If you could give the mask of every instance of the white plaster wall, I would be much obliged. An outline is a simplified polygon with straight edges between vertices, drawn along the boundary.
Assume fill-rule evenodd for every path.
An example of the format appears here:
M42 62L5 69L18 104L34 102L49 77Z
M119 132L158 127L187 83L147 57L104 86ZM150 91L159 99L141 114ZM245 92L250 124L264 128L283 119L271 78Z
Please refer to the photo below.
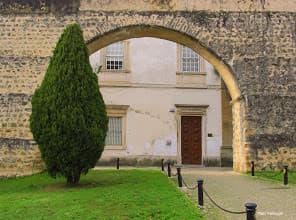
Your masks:
M203 153L203 157L220 157L220 146L222 145L221 104L220 77L214 73L214 69L209 63L205 63L205 69L207 72L207 79L208 89L184 89L175 87L176 82L177 60L177 45L173 42L151 38L129 39L130 45L129 55L130 53L131 86L127 87L100 87L106 104L125 105L130 105L127 114L126 142L127 148L124 150L104 150L102 158L122 156L168 156L177 157L177 126L176 113L168 112L177 104L200 105L209 105L205 121L205 148ZM90 60L93 67L99 64L99 51L90 56ZM214 137L207 137L207 133L212 133Z
M89 58L90 62L91 65L94 70L95 71L100 65L100 51L96 51L98 52L92 54Z
M106 104L113 104L124 105L128 104L130 106L127 113L127 129L126 133L127 149L120 152L120 155L140 155L177 156L177 127L176 114L168 111L176 104L209 105L206 117L206 133L212 133L213 137L206 137L206 150L204 156L220 157L220 147L222 143L221 118L220 90L212 90L200 89L202 90L190 89L162 88L110 88L105 87L101 89ZM104 153L105 156L111 156L115 152L107 149Z
M149 38L138 38L130 39L130 59L131 71L132 75L131 78L133 83L138 83L169 84L175 84L176 80L175 75L177 68L176 59L177 61L177 54L176 43L164 40L153 38Z

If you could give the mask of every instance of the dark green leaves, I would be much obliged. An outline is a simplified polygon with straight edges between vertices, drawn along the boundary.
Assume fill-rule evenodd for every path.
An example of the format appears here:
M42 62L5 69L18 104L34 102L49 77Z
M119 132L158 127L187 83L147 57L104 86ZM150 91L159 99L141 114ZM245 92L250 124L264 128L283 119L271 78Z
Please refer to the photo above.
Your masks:
M108 121L106 114L105 105L99 90L97 76L93 72L89 62L88 52L85 45L81 29L77 24L72 24L67 27L58 42L55 49L46 73L40 88L36 90L32 100L32 113L30 119L30 125L35 141L37 142L48 171L51 176L62 175L69 179L79 181L80 173L87 173L88 169L93 167L103 151Z

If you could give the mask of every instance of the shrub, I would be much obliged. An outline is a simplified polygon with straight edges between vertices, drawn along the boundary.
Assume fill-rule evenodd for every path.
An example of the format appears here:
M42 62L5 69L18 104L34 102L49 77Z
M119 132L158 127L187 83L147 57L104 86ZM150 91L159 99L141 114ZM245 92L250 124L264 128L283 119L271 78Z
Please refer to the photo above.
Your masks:
M46 165L48 173L53 177L57 175L61 175L67 178L67 183L73 185L78 184L81 173L86 174L90 168L94 167L104 148L108 121L104 101L100 92L97 77L90 66L88 52L83 37L81 28L77 24L73 24L66 27L57 44L45 75L40 87L35 92L32 98L32 113L30 119L30 126L33 136L39 147L43 159Z

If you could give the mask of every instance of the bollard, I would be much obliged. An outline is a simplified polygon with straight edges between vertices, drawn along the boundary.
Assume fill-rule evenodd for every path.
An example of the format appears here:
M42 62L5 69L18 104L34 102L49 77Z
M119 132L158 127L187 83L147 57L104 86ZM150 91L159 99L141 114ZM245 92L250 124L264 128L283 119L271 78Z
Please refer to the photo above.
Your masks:
M287 185L288 183L288 165L285 165L284 168L283 172L284 174L284 185Z
M117 158L116 163L117 170L119 170L119 160L121 159Z
M245 203L246 213L246 220L256 220L256 210L257 204L255 203Z
M254 161L252 161L251 164L251 168L252 176L256 175L255 174L254 169Z
M161 168L163 172L164 170L164 159L161 159Z
M167 167L168 171L168 177L171 177L171 165L169 160L168 162L168 169Z
M197 180L198 190L198 203L201 207L202 206L204 205L203 194L203 184L204 180L200 179L201 180Z
M181 170L181 166L177 166L176 168L177 170L178 182L178 186L181 187L182 187L182 181Z

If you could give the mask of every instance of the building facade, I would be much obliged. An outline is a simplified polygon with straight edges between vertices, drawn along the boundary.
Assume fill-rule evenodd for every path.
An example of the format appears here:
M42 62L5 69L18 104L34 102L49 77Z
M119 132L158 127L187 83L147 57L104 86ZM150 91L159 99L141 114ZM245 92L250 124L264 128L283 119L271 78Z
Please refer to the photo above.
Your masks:
M228 163L231 167L232 150L231 146L232 140L231 107L229 103L230 98L219 76L211 65L197 54L188 48L170 41L147 37L145 38L135 38L114 43L90 55L90 61L95 71L100 70L98 74L99 78L100 89L105 101L109 118L109 129L106 140L106 147L98 164L111 164L118 156L124 164L137 165L152 165L158 163L161 158L169 159L181 164L200 165L223 165Z

